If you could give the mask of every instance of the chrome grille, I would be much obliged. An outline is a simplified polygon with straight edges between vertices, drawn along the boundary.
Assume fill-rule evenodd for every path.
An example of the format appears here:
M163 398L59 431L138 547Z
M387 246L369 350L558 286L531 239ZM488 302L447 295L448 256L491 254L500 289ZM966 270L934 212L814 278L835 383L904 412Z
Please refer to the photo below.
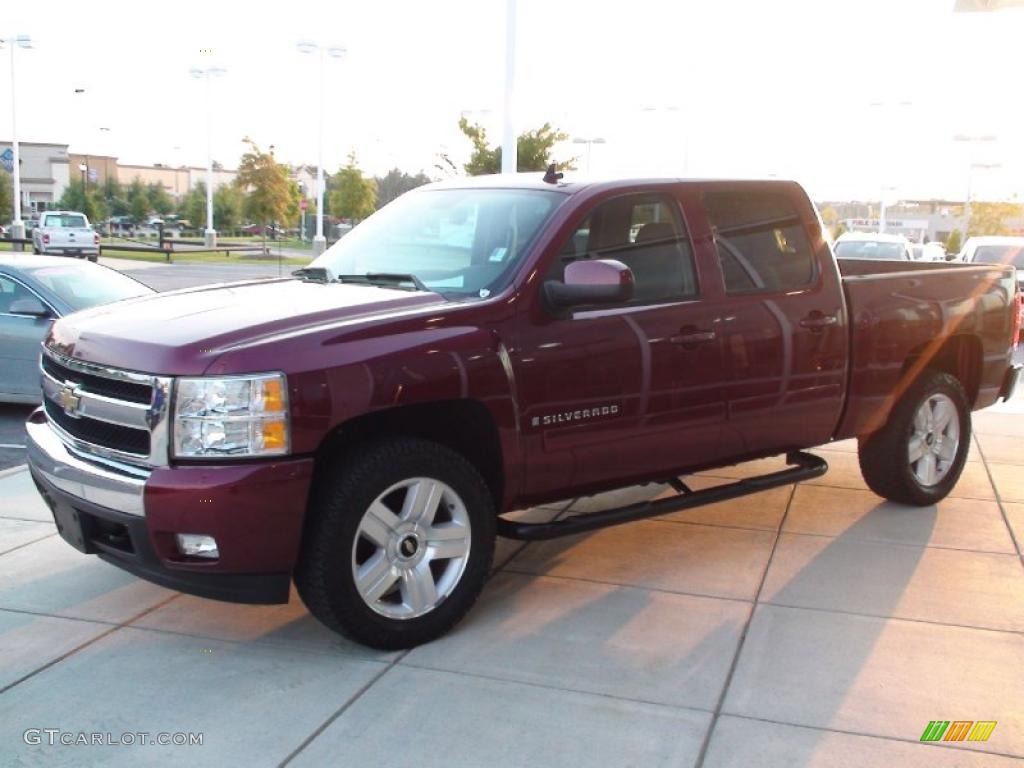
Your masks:
M41 362L44 405L51 427L64 443L79 453L142 466L166 466L168 462L168 414L171 379L102 366L64 357L44 346Z

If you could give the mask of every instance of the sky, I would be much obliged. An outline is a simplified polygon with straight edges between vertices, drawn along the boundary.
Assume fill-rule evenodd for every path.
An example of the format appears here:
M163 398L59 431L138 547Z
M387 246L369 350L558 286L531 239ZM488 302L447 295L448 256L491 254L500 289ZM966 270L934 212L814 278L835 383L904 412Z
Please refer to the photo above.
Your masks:
M518 0L516 116L520 130L549 123L577 138L603 138L605 143L588 146L569 142L556 147L556 159L577 158L578 170L599 176L773 177L798 179L817 200L963 198L970 183L974 199L1024 198L1024 8L994 13L954 14L949 0ZM15 51L19 140L68 143L72 152L115 155L123 162L206 165L207 114L204 84L188 75L192 67L221 66L228 72L213 82L212 155L227 167L235 167L248 135L284 163L317 163L319 58L296 50L299 39L346 47L346 55L325 65L323 163L331 172L353 151L367 173L381 174L391 167L432 175L439 151L464 161L470 146L456 126L461 113L483 124L495 142L500 141L504 87L505 0L403 0L216 3L185 0L173 3L48 0L43 13L29 2L4 8L0 35L31 34L34 48ZM0 140L10 133L10 53L0 50ZM997 137L994 142L954 142L956 135Z

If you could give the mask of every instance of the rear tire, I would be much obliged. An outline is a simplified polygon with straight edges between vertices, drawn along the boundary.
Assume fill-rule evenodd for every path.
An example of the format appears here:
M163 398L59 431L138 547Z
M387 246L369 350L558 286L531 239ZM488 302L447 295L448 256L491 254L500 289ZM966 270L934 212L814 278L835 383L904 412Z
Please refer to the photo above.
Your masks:
M496 514L490 491L480 474L464 457L439 444L420 439L392 438L366 446L326 469L312 495L295 582L304 604L322 624L363 644L386 650L410 648L437 638L457 624L477 599L490 572L495 540Z
M876 433L858 438L858 455L862 475L869 488L877 494L892 501L913 506L926 506L934 504L946 497L956 484L963 470L971 439L970 409L963 387L956 378L946 373L927 371L908 390L893 408L885 426Z

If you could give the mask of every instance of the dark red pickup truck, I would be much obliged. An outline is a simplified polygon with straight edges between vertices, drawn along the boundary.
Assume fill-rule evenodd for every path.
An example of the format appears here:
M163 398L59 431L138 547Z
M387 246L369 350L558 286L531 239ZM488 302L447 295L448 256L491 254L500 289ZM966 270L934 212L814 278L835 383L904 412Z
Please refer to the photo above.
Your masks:
M293 579L310 611L328 626L378 648L407 647L438 637L464 616L486 581L496 534L531 540L569 534L690 507L816 476L828 467L807 448L856 435L865 480L880 495L907 504L928 505L946 496L959 477L970 441L970 412L1010 396L1020 374L1011 357L1018 331L1017 288L1012 267L836 261L805 191L791 182L643 180L587 184L566 182L551 172L541 178L493 177L426 186L383 208L296 276L179 291L82 312L56 322L41 355L45 405L28 420L30 471L69 543L145 578L187 592L235 602L285 602ZM669 482L678 495L545 524L513 522L504 515L517 508L649 481ZM788 455L790 469L708 490L692 492L679 477L698 470L778 454Z

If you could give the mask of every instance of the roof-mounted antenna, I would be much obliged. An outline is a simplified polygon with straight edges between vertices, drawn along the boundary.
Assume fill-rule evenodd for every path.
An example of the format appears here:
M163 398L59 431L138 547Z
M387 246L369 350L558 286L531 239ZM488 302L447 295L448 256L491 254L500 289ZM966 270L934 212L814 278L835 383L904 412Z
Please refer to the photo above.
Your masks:
M543 182L551 184L555 184L563 178L564 174L556 170L556 164L551 163L548 167L543 178Z

